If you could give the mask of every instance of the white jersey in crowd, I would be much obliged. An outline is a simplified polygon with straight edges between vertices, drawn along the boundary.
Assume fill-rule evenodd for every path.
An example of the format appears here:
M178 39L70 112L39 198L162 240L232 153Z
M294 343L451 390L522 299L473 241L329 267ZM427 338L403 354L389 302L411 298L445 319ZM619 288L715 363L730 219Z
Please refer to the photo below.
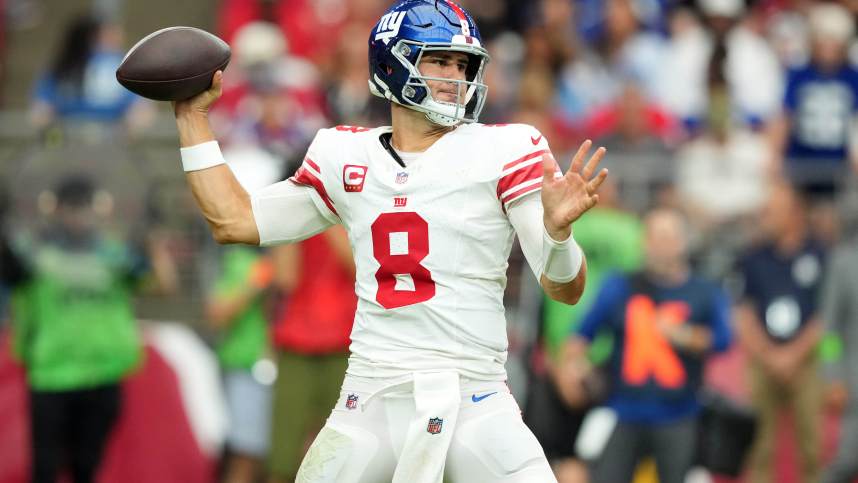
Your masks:
M404 168L383 145L379 137L392 131L390 127L371 129L343 126L319 131L299 171L287 182L313 188L312 200L324 221L318 229L341 222L347 230L355 259L357 303L348 374L367 377L394 377L415 372L453 370L464 376L482 380L504 380L507 343L503 298L508 260L516 230L523 231L524 222L514 228L508 213L527 199L530 206L526 231L535 231L525 252L532 268L540 266L542 214L538 196L525 196L541 190L543 154L550 154L547 142L534 127L520 124L502 125L464 124L439 139L428 150L415 156L407 156ZM252 197L262 245L281 243L275 224L290 224L291 212L271 213L278 185Z

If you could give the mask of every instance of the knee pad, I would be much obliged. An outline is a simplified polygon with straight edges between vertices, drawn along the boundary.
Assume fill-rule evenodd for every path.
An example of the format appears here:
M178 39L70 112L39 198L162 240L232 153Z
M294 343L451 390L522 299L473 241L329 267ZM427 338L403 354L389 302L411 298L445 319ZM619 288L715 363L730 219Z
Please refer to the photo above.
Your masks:
M329 422L319 433L304 458L298 472L296 483L356 483L360 482L378 448L378 441L375 435L359 428L333 424Z

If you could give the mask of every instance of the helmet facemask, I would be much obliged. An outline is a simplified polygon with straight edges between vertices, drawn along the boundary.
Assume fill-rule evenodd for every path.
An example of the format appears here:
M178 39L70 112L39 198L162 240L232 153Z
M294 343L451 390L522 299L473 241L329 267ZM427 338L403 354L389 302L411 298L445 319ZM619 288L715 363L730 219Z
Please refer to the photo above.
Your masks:
M369 82L374 94L380 95L411 109L425 113L428 120L442 126L452 126L463 122L467 123L476 122L485 104L487 87L483 81L485 68L490 56L482 46L465 43L432 43L418 42L401 39L392 47L391 51L394 57L408 73L408 77L399 96L383 94ZM435 77L422 75L418 68L423 57L427 52L460 52L466 54L469 60L464 80ZM442 82L455 85L457 93L456 100L452 102L436 100L433 96L427 81ZM385 85L376 75L375 82Z

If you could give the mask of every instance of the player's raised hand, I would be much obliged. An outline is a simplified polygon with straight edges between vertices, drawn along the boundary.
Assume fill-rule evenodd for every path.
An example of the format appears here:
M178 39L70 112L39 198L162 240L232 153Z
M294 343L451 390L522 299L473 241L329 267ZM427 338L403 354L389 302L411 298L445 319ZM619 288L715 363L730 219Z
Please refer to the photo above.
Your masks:
M212 104L221 96L222 90L223 72L219 70L214 73L211 86L206 90L195 96L185 100L172 102L176 118L182 115L195 113L202 114L207 114Z
M608 175L608 169L601 169L597 175L593 176L606 152L605 148L600 147L585 161L593 143L587 139L579 148L572 160L569 170L562 177L557 171L556 160L549 154L543 156L542 200L544 211L544 223L549 236L558 241L565 240L571 234L571 224L597 203L599 198L597 191Z
M188 99L180 101L174 101L173 105L179 135L180 147L188 147L210 141L215 139L207 114L211 105L219 98L222 92L222 71L218 70L213 76L211 86L206 90Z

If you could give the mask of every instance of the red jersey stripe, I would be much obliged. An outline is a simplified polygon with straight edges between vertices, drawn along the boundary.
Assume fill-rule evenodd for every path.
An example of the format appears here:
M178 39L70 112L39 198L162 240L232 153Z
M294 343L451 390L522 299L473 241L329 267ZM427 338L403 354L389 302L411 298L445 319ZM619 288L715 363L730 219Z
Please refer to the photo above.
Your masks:
M544 154L550 154L550 150L544 149L534 152L533 152L520 158L508 163L504 165L503 169L504 171L512 167L534 158L535 157L540 156Z
M522 183L543 177L543 172L542 163L534 163L513 172L503 177L498 181L497 190L497 195L499 199L509 190L514 188Z
M296 184L313 187L320 196L326 205L335 215L339 216L330 197L328 195L321 180L316 177L311 171L302 166L298 170L290 180Z
M540 190L542 186L540 182L523 188L512 193L503 198L502 202L504 207L504 212L506 209L506 205L520 197L530 193L536 191Z
M304 160L304 162L305 162L317 172L321 175L321 171L318 165L308 157L307 156Z

